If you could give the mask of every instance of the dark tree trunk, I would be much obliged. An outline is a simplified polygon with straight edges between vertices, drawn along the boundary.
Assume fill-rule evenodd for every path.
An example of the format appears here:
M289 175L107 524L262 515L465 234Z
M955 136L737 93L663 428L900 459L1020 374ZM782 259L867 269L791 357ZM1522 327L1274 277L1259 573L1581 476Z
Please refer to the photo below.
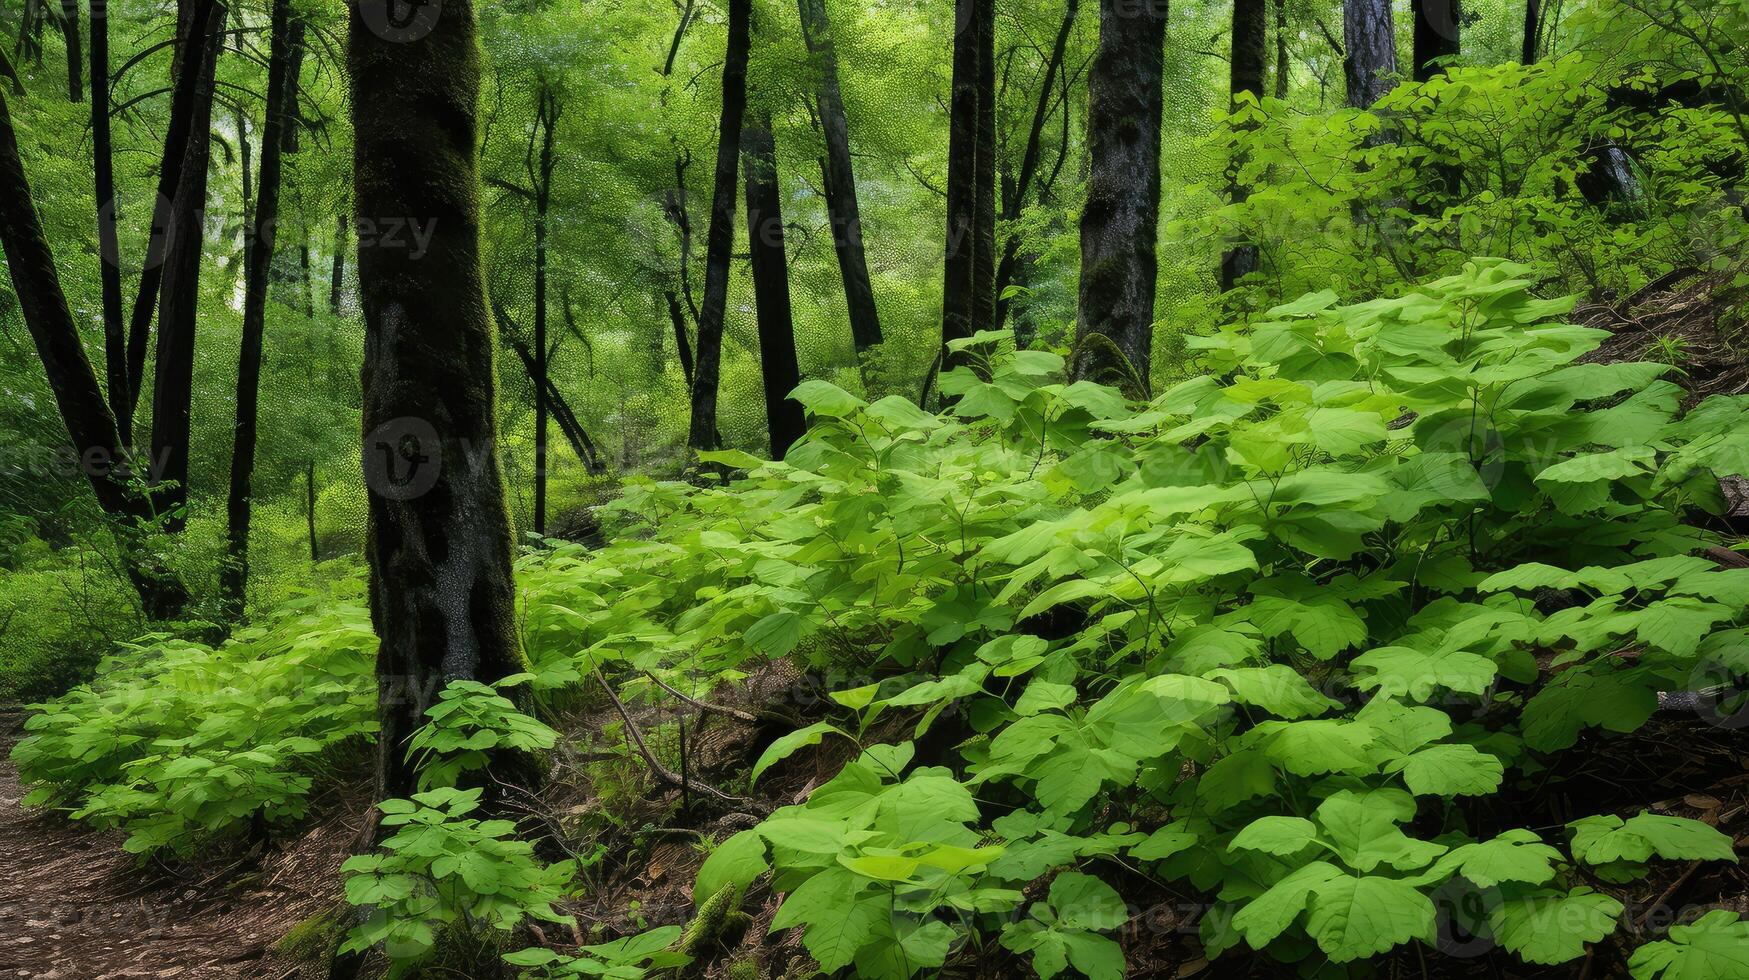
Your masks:
M247 252L248 230L253 224L254 193L251 177L253 152L248 133L249 118L239 105L235 112L235 123L239 150L241 198L243 209L244 224L243 231L245 252ZM248 261L245 254L245 266Z
M320 560L319 546L317 530L317 497L314 459L306 463L306 522L307 542L310 558L313 563Z
M581 424L571 406L559 390L548 372L545 376L544 388L554 420L590 475L599 475L606 471L598 447ZM531 379L544 376L538 373L535 356L507 312L500 306L495 311L503 337L521 362Z
M554 159L555 130L561 111L556 95L543 80L540 93L538 114L541 136L535 185L535 303L534 322L535 440L536 448L534 526L535 533L544 534L546 528L549 449L549 351L547 337L548 254L549 216Z
M1393 87L1398 69L1395 28L1390 0L1343 0L1345 68L1349 106L1368 110Z
M1290 60L1289 31L1286 0L1274 0L1276 55L1276 67L1274 87L1274 94L1277 99L1285 99L1289 95L1291 78L1290 73Z
M1239 111L1244 96L1250 96L1254 103L1263 97L1267 59L1267 13L1264 0L1234 0L1230 68L1230 94L1233 111ZM1223 257L1221 268L1221 290L1231 291L1244 276L1257 270L1258 250L1255 242L1233 242ZM1228 192L1231 203L1238 204L1248 200L1249 189L1243 181L1241 172L1247 161L1244 153L1237 153L1228 164ZM1242 124L1241 129L1253 129L1254 124Z
M865 252L857 189L848 136L848 125L839 81L837 57L825 0L798 0L804 38L813 60L816 74L815 98L826 150L822 165L823 188L846 298L854 347L859 354L882 341L883 337Z
M228 527L228 559L220 580L226 615L235 622L245 613L249 567L249 539L252 517L252 483L257 436L259 393L270 263L275 249L281 176L282 131L286 122L287 76L290 58L291 0L273 0L270 28L270 53L257 204L246 233L244 305L236 395L236 408L227 509Z
M3 48L0 48L0 74L10 81L12 89L14 95L22 97L26 94L25 86L10 58L5 52Z
M286 101L288 120L282 134L284 154L294 154L300 151L300 123L302 119L298 102L299 84L307 49L306 39L307 29L305 21L301 17L292 21L290 47L291 53L286 83L290 88Z
M43 0L24 0L15 50L15 55L20 63L28 65L35 64L40 66L42 54L41 46L42 8Z
M83 69L83 58L79 28L78 0L61 0L61 28L66 48L68 99L75 103L83 101L82 73ZM107 0L98 0L99 5Z
M997 162L996 157L996 65L994 41L995 25L994 0L978 0L977 32L978 66L978 101L976 142L974 220L972 268L973 312L973 333L994 329L996 306L996 266L995 247Z
M1535 64L1540 54L1541 16L1541 0L1526 0L1526 6L1522 46L1521 63L1527 66Z
M954 38L946 200L947 218L943 324L943 364L952 364L944 347L948 342L973 336L977 323L976 280L977 191L980 87L980 19L986 0L956 0L956 33Z
M706 285L697 327L697 348L692 388L689 446L696 450L718 449L717 406L721 353L733 245L740 143L746 100L746 73L751 44L751 0L729 0L728 40L723 72L723 91L710 220L707 236Z
M693 354L688 336L686 315L679 296L670 289L665 294L670 320L675 336L677 358L681 365L684 379L689 390L693 385L695 368Z
M308 224L300 224L299 267L299 290L302 307L306 319L313 319L315 307L312 256Z
M125 411L116 413L123 441L133 443L133 419L143 385L145 362L162 281L183 166L194 129L203 72L185 70L191 52L198 56L192 60L197 67L209 51L216 55L216 34L223 21L223 8L213 0L194 0L193 4L179 9L178 42L172 65L172 106L167 124L148 246L129 325L127 345L128 384Z
M342 214L337 217L331 261L331 273L329 291L329 307L332 314L339 315L342 309L345 269L345 257L348 244L350 219L348 215Z
M1165 0L1102 0L1099 48L1089 78L1088 136L1090 161L1086 203L1081 220L1081 274L1077 351L1078 375L1097 379L1116 371L1136 392L1148 391L1157 273L1156 247L1160 188L1160 123L1163 106L1162 70L1167 13ZM1111 354L1119 353L1128 364L1119 363Z
M769 115L762 115L744 128L742 138L745 171L746 217L756 302L761 364L772 459L783 460L790 446L805 433L805 418L800 404L788 397L800 382L788 277L788 266L775 147Z
M416 772L405 756L405 745L446 683L466 678L488 683L524 669L514 618L513 539L496 452L494 330L482 274L477 150L480 65L472 0L447 0L439 17L429 8L413 8L423 34L410 41L380 28L401 12L395 0L363 0L351 6L348 56L355 139L355 207L361 221L378 223L422 215L433 224L431 247L416 260L407 248L361 241L357 266L367 333L362 378L365 469L369 510L368 556L373 624L381 640L378 657L379 715L377 798L406 797L416 789ZM513 757L495 760L492 783L534 781L531 768Z
M101 263L99 268L105 343L105 360L108 397L112 415L119 420L131 415L130 383L127 354L126 314L123 303L118 230L118 201L115 187L109 89L108 0L94 0L91 7L90 56L94 191ZM126 426L118 430L124 443L130 440Z
M36 211L5 98L0 95L0 243L24 321L40 359L73 450L103 512L116 519L126 570L141 598L144 611L155 620L177 615L189 597L179 581L143 557L132 538L152 522L151 502L129 486L129 455L88 359L63 292L52 253Z
M1040 167L1043 133L1055 97L1054 79L1063 68L1067 45L1078 13L1079 0L1067 0L1062 21L1040 83L1038 97L1023 153L1019 173L1009 193L1005 195L1001 217L1004 222L1013 222L1021 216ZM993 288L996 295L993 328L998 329L1006 322L1012 302L1003 295L1016 280L1021 242L1019 234L1011 234L1004 243ZM1066 97L1062 108L1066 117L1068 106Z
M167 531L178 532L185 525L187 514L194 362L207 189L215 68L227 11L215 3L207 21L193 21L189 52L195 55L194 63L185 62L182 70L196 76L187 142L181 163L169 220L160 295L152 408L152 482Z
M1411 0L1411 10L1414 18L1412 43L1413 75L1415 81L1424 82L1445 72L1439 61L1457 56L1461 49L1461 0Z

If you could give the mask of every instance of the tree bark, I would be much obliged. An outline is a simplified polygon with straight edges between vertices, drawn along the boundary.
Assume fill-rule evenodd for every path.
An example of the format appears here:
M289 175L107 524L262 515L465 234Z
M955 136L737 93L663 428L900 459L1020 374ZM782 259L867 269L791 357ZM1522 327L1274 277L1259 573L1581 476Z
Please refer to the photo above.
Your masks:
M1157 272L1157 234L1160 187L1160 123L1163 106L1162 72L1167 11L1164 0L1102 0L1099 48L1089 78L1088 136L1090 161L1086 203L1081 220L1081 274L1077 351L1078 376L1098 378L1115 371L1139 394L1148 390ZM1110 357L1112 346L1127 364Z
M227 509L228 529L228 559L221 576L221 591L226 614L231 621L239 621L245 613L249 567L249 538L252 520L252 481L256 448L260 381L270 263L275 250L281 177L282 132L286 122L287 77L290 60L291 0L274 0L271 15L268 81L256 206L246 232L244 306L236 395L236 407Z
M942 365L952 365L945 344L974 335L977 328L976 276L977 190L981 64L980 51L981 19L986 0L956 0L956 34L954 39L946 201L947 212Z
M534 315L535 429L536 459L535 475L534 530L538 535L546 531L549 449L549 375L547 331L548 257L549 216L554 159L555 128L562 110L556 95L543 79L539 96L538 120L541 134L538 169L535 179L535 311Z
M837 57L825 0L798 0L804 39L815 65L815 101L827 152L821 164L824 194L845 294L854 346L859 355L882 341L883 337L865 251L855 175L849 144L847 119L839 80Z
M682 369L684 379L689 391L694 383L695 365L687 330L686 316L679 295L671 289L664 293L670 319L675 336L677 357Z
M1395 28L1390 0L1343 0L1345 69L1349 106L1368 110L1393 87L1398 69Z
M1276 66L1274 88L1274 94L1277 99L1285 99L1289 96L1291 77L1290 70L1291 64L1290 60L1289 31L1286 0L1274 0L1276 55Z
M1536 63L1540 54L1541 16L1541 0L1526 0L1526 8L1521 59L1521 64L1528 66Z
M123 303L118 227L118 201L115 188L109 85L108 0L94 0L91 7L90 42L91 109L94 191L100 252L100 285L104 325L106 377L110 410L117 420L128 417L131 409L125 314ZM124 443L129 439L125 428L118 430Z
M717 406L722 342L733 245L739 154L746 99L746 76L751 44L751 0L729 0L728 40L723 71L723 92L709 229L707 235L706 280L702 307L698 318L694 376L691 393L689 445L694 450L718 449Z
M10 58L5 52L3 48L0 48L0 74L10 81L14 96L23 97L26 93L25 86Z
M116 521L124 565L149 617L162 620L178 614L189 597L179 581L140 555L133 536L149 528L154 517L149 499L130 487L130 457L86 354L59 280L54 257L37 214L5 97L0 95L0 243L25 323L41 362L81 470L90 483L100 508Z
M331 262L331 274L329 292L329 306L331 314L338 316L341 312L342 308L345 268L345 255L349 237L350 216L342 214L337 217Z
M996 155L996 73L994 0L978 0L977 38L978 58L978 102L976 144L974 222L972 268L973 314L973 333L995 329L996 295L996 264L995 249L997 164Z
M151 338L151 325L157 307L183 166L192 136L203 72L185 70L190 52L196 53L195 64L199 64L212 44L201 39L217 33L217 25L223 24L223 9L213 0L196 0L190 5L179 7L178 40L172 66L172 105L165 132L165 140L145 260L129 324L127 344L128 386L125 398L125 411L117 412L117 422L124 441L133 444L133 419L143 384L147 348Z
M82 73L83 69L83 58L79 28L78 0L61 0L61 29L66 47L68 100L75 103L83 101ZM101 4L107 0L97 0Z
M365 473L368 493L370 590L373 623L378 634L379 724L376 791L379 799L411 795L417 772L405 757L405 745L446 683L466 678L489 683L524 669L514 618L513 539L496 450L494 330L483 277L480 242L477 102L481 73L472 0L447 0L439 17L428 8L412 8L422 34L410 40L382 27L407 10L392 0L363 0L351 6L348 56L355 141L355 208L361 220L377 222L417 215L433 221L430 248L417 258L398 241L360 242L357 268L367 336L362 376ZM523 759L496 758L490 782L529 783L536 778Z
M194 64L184 63L183 70L196 76L187 137L169 219L159 302L151 440L152 466L151 481L167 530L175 534L185 526L187 514L195 342L198 313L215 70L227 13L222 4L212 4L209 19L191 21L190 52L196 55Z
M1414 18L1412 42L1413 76L1415 81L1424 82L1444 73L1445 69L1440 60L1456 57L1461 52L1461 0L1411 0L1411 10Z
M1067 0L1063 18L1045 67L1018 175L1003 204L1001 219L1005 223L1019 220L1040 167L1043 130L1048 120L1054 97L1054 80L1063 67L1067 46L1078 12L1079 0ZM1004 243L993 286L996 297L993 327L999 330L1006 321L1013 302L1003 295L1014 282L1019 263L1020 235L1011 233ZM1069 110L1066 98L1062 109L1066 115Z
M762 375L772 459L781 461L795 441L805 433L805 419L801 405L788 397L800 381L788 276L788 266L775 147L769 114L762 114L743 129L742 139L745 173L746 218L756 301Z
M1267 61L1267 13L1264 0L1233 0L1232 43L1230 66L1230 95L1233 112L1239 112L1245 96L1249 96L1252 103L1260 102L1263 96ZM1233 242L1223 257L1221 267L1221 288L1223 292L1232 290L1244 276L1256 271L1258 264L1258 250L1255 243L1244 241ZM1249 188L1244 184L1241 172L1247 161L1245 154L1239 152L1230 160L1227 174L1229 199L1236 205L1248 200ZM1253 129L1254 124L1240 124L1242 130Z

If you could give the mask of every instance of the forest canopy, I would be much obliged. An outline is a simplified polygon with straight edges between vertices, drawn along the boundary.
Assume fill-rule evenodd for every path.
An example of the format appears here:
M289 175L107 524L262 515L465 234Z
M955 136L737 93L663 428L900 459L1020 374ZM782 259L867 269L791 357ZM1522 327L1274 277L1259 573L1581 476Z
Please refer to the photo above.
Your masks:
M213 0L0 0L0 707L3 859L25 916L0 915L0 963L33 975L396 977L1435 976L1749 978L1749 743L1749 5L1737 0Z

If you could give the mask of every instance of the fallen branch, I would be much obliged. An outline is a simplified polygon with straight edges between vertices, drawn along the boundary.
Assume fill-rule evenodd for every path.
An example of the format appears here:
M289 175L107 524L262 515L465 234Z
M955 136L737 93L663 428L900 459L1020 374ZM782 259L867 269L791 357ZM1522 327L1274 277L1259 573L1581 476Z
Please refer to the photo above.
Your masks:
M622 702L599 668L595 667L592 672L601 685L626 726L628 735L656 778L662 782L685 791L699 794L730 806L737 807L762 815L769 813L769 809L756 801L746 798L733 796L702 782L676 774L661 763L647 746L642 734Z

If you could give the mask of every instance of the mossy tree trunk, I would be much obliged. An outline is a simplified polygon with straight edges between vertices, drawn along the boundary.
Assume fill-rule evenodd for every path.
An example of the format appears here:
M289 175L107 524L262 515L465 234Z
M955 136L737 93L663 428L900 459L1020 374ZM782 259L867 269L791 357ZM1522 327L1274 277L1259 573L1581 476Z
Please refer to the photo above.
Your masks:
M882 331L865 252L860 209L848 135L848 125L839 78L837 57L825 0L798 0L804 39L813 61L816 106L826 150L821 162L823 189L834 239L834 245L844 287L854 347L859 354L882 341Z
M210 138L216 64L227 16L223 4L210 4L204 21L197 16L188 21L182 70L194 79L188 118L189 127L168 218L159 301L152 407L151 476L158 511L166 515L166 529L178 533L186 523L189 486L195 351L211 142Z
M373 624L382 642L378 654L379 720L377 791L380 799L414 792L417 775L405 756L406 743L446 683L463 678L490 683L524 668L513 614L512 533L496 451L494 329L485 287L480 246L477 100L481 73L473 6L469 0L447 0L439 17L416 7L411 27L395 22L396 0L361 0L351 8L348 56L355 138L355 209L362 223L422 219L434 229L426 252L415 253L393 238L359 242L358 277L367 333L362 378L365 476L368 490L370 591ZM531 777L514 758L495 761L492 782L525 782Z
M974 223L972 241L972 328L974 333L994 329L996 313L996 185L997 181L995 13L993 0L979 0L977 15L977 122L974 173Z
M691 392L691 415L688 445L695 450L718 449L717 408L722 343L733 247L739 156L746 101L747 68L751 45L752 0L729 0L728 38L723 71L723 88L706 255L706 279L703 300L697 322L697 336Z
M756 301L762 375L772 459L782 460L790 446L805 433L805 420L801 405L787 396L800 382L789 286L788 267L775 146L769 114L761 114L743 130L742 141L744 159L748 236Z
M1114 368L1127 375L1132 386L1145 393L1148 386L1157 272L1156 245L1161 184L1160 161L1164 42L1167 14L1166 0L1101 0L1100 44L1089 77L1088 137L1090 161L1086 203L1081 220L1081 267L1077 344L1087 355L1077 357L1083 377L1097 377ZM1129 364L1102 365L1103 337Z
M1398 70L1397 41L1390 0L1344 0L1344 62L1348 104L1356 108L1369 109L1393 87Z
M980 82L979 25L985 0L956 0L951 90L946 198L947 218L942 343L972 336L976 329L975 272L975 239L977 231L977 161ZM949 364L944 346L942 365Z
M236 395L236 408L227 509L227 562L220 580L226 615L233 621L240 620L245 610L249 564L249 537L252 519L252 480L257 440L259 393L270 265L275 248L281 183L282 131L286 122L288 97L294 92L287 80L290 66L289 42L292 17L290 0L274 0L271 15L267 97L256 203L246 229L244 305Z
M1266 0L1233 0L1232 43L1230 66L1230 95L1233 112L1239 113L1247 95L1254 104L1263 97L1267 64L1267 19ZM1221 267L1221 287L1223 291L1232 290L1244 276L1256 271L1258 264L1258 247L1251 241L1233 241L1223 257ZM1245 202L1249 196L1249 187L1245 184L1242 172L1248 160L1243 152L1236 152L1229 162L1227 175L1229 200L1236 205ZM1253 123L1243 123L1238 127L1244 131L1255 128Z

